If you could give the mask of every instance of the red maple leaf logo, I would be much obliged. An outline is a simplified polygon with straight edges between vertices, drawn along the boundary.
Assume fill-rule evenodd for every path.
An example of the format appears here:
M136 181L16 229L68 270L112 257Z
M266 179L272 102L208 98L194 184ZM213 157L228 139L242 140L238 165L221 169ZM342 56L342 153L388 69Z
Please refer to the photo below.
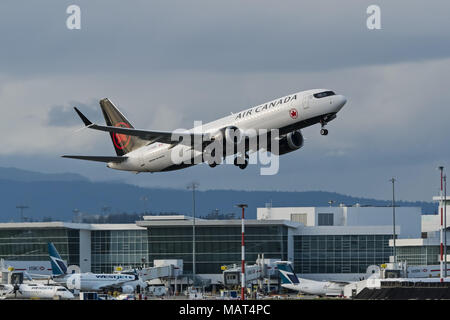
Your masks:
M128 138L129 137L123 134L116 134L116 137L119 144L121 144L127 140Z
M117 133L113 133L113 142L115 146L119 149L123 149L128 146L129 143L131 139L131 137L126 135ZM115 124L116 127L120 127L129 128L129 126L127 123L122 122Z
M289 111L290 113L291 118L296 119L298 117L298 113L296 109L292 109Z

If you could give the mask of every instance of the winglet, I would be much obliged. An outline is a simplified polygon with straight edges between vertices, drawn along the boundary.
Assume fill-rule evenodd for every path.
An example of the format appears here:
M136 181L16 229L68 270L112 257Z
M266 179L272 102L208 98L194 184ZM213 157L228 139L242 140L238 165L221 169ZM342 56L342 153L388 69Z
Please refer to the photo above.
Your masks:
M74 108L78 115L86 126L88 126L92 125L92 122L91 121L87 119L87 117L82 114L75 106Z

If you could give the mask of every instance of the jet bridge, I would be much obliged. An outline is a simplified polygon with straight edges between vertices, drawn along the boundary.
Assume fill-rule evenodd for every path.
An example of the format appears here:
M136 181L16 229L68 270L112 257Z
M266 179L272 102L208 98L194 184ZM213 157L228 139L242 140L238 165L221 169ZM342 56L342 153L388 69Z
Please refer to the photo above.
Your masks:
M278 285L278 275L277 262L281 259L264 259L264 255L259 255L255 265L245 265L245 277L247 285L250 283L258 283L259 287L262 288L264 282L266 286L270 286L274 283ZM240 286L241 282L241 265L235 264L232 265L222 266L223 274L223 282L225 286L230 288L233 287Z
M223 282L226 287L240 286L241 282L241 266L235 265L225 266L223 267L224 271L223 272ZM261 267L258 265L245 265L245 279L247 283L250 283L258 280L261 276Z
M115 273L128 273L137 274L139 278L143 281L148 281L156 279L167 278L173 278L181 276L183 273L183 260L154 260L154 267L130 268L124 269L121 267L115 267Z

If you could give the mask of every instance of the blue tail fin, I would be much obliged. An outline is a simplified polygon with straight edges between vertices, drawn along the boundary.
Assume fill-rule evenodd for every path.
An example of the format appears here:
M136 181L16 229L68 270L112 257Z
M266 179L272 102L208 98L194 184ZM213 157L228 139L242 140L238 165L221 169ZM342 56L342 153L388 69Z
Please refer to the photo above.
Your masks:
M299 280L295 274L295 273L290 262L288 261L281 261L276 264L280 273L281 281L282 284L299 284Z
M63 275L67 273L67 267L63 260L61 258L53 243L49 242L48 245L48 251L49 253L52 270L52 274L57 276L59 275Z

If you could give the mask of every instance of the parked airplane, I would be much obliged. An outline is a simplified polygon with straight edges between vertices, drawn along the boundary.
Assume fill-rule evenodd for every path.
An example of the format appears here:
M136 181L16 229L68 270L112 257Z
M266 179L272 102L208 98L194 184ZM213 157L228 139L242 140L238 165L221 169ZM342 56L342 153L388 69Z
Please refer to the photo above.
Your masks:
M124 293L133 293L138 285L143 289L147 287L147 283L140 280L138 276L134 274L105 274L83 273L77 273L67 274L67 267L65 263L61 258L53 243L48 243L48 248L52 269L52 278L54 282L65 286L69 289L74 289L84 291L101 291L111 289L120 289Z
M315 89L291 94L222 118L215 121L180 132L145 130L135 129L120 111L107 98L100 100L100 106L107 126L92 123L75 106L75 110L87 128L109 132L116 152L117 156L101 156L63 155L67 158L105 162L109 168L135 172L155 172L176 170L188 167L206 161L212 167L216 167L226 156L234 155L234 164L242 169L246 168L248 164L249 154L262 149L280 155L294 151L302 147L304 140L300 129L320 123L322 128L320 132L323 136L328 134L328 130L324 128L327 123L335 118L338 111L343 107L347 100L343 95L336 95L333 91L325 89ZM278 138L274 135L274 143L278 142L278 149L271 143L260 142L263 134L275 129L279 132ZM258 138L256 147L251 147L249 142L252 134ZM232 145L232 148L213 148L213 143L223 146ZM245 147L238 152L237 145L242 142L246 143ZM174 162L174 154L178 160Z
M281 286L285 288L300 292L306 294L322 296L339 296L343 294L343 290L345 285L349 284L351 282L337 281L316 281L297 277L293 269L290 261L278 261L277 265L281 278Z
M31 298L48 299L52 299L56 296L62 299L73 299L74 295L70 291L64 287L59 285L26 284L0 284L0 299L17 298Z

